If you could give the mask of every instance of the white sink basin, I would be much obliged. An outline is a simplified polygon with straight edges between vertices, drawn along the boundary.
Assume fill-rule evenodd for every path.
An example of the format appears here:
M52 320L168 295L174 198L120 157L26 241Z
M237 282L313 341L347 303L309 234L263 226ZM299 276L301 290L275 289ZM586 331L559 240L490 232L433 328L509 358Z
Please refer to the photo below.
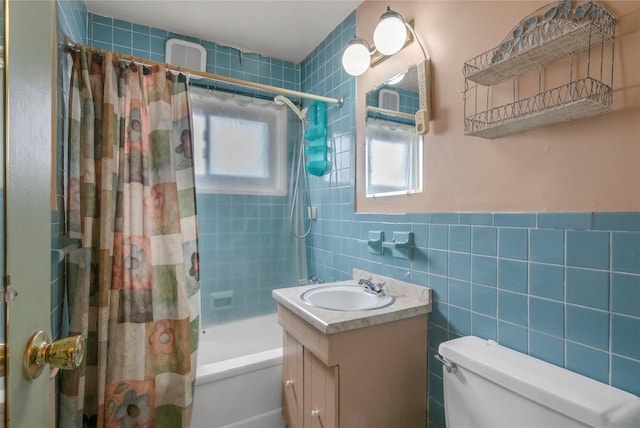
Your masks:
M385 295L379 296L367 292L363 286L349 285L330 285L328 286L322 286L308 290L301 294L301 299L305 302L313 306L320 308L339 311L369 310L382 308L390 305L395 301L394 297Z

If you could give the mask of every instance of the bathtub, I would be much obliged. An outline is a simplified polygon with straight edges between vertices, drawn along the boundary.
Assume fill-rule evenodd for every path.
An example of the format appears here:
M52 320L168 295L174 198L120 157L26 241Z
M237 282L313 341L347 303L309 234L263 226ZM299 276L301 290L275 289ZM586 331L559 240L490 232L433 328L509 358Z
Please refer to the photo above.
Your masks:
M192 428L282 428L286 425L281 415L282 339L282 331L277 322L277 314L272 314L212 327L201 332L198 353L198 364L193 402Z

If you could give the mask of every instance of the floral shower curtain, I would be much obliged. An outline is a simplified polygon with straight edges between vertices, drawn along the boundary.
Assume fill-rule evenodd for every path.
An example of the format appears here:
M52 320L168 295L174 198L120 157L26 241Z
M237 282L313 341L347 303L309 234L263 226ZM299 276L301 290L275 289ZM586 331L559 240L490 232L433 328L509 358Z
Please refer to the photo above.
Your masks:
M68 289L71 334L82 334L87 340L87 351L82 365L78 370L62 372L60 427L188 427L190 421L199 324L200 297L197 228L191 137L191 116L186 79L157 66L148 68L131 63L127 67L109 53L102 55L83 51L75 53L70 94L69 164L69 236L81 239L83 246L70 255Z

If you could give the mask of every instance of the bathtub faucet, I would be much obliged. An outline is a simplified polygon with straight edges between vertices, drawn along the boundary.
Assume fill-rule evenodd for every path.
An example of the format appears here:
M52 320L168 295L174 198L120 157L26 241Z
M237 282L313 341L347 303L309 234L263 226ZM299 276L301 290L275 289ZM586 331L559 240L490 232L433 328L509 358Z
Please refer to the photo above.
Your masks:
M383 288L385 284L384 282L375 283L370 280L372 279L360 279L358 284L364 286L366 292L373 294L377 296L384 296L385 294Z

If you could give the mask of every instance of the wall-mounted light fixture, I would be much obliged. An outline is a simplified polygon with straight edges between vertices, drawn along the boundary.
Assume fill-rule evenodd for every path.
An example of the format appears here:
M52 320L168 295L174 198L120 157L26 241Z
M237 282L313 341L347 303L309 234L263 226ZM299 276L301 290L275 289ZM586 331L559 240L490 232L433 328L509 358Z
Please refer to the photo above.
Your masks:
M356 37L350 41L343 53L342 62L345 71L351 75L358 76L364 73L370 66L374 66L390 56L395 54L408 45L415 39L417 39L411 22L407 23L399 13L392 10L388 7L386 12L381 15L380 20L374 32L374 45L370 46L366 40ZM418 40L421 48L423 47Z

